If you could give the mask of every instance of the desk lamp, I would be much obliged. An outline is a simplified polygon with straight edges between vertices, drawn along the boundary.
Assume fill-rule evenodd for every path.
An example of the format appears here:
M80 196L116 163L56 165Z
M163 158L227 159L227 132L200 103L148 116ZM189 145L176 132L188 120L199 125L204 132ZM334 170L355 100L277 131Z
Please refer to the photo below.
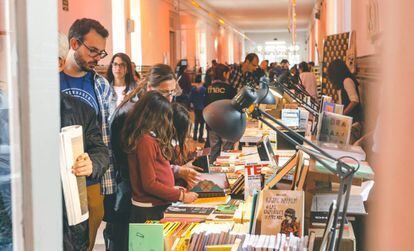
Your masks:
M293 84L291 78L290 71L286 71L286 72L280 75L277 79L273 79L268 85L272 91L279 93L279 96L283 96L284 93L289 96L316 118L318 118L319 114L319 105L309 93L300 85Z
M204 109L203 115L207 125L221 137L228 140L237 141L241 138L246 128L246 112L249 112L249 107L254 105L254 109L250 114L253 118L261 121L279 134L295 146L297 150L301 150L309 155L319 162L332 173L338 176L340 184L337 200L338 209L335 211L332 226L328 229L329 241L327 245L328 250L332 251L336 249L339 250L340 243L343 235L345 220L342 216L338 236L336 233L336 227L338 223L340 210L344 217L347 211L353 176L359 167L359 161L356 169L342 161L343 158L351 158L349 157L344 157L337 159L304 137L297 133L269 114L259 108L259 102L257 102L257 91L252 87L247 85L241 89L239 93L231 100L222 100L214 102ZM305 142L308 146L304 146L300 144L295 140L272 124L272 121L282 128ZM332 168L325 160L336 163L336 169Z

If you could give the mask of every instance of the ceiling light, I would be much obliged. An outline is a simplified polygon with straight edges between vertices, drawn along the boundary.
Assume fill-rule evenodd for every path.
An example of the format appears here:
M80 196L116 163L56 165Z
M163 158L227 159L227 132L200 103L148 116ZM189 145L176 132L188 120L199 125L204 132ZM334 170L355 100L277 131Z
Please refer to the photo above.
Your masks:
M286 44L286 42L284 41L266 41L265 44L268 45L279 45Z

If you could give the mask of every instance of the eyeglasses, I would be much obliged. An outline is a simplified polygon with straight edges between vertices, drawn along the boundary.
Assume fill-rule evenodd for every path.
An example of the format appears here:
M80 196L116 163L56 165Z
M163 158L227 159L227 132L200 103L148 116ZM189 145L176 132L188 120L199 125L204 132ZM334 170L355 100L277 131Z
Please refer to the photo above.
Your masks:
M112 65L113 68L119 67L120 68L125 68L126 66L126 64L125 63L121 63L119 64L115 62L113 62Z
M78 39L79 44L80 43L84 46L89 50L89 56L93 57L94 58L98 56L102 59L106 57L109 54L104 50L100 51L95 48L91 48L86 45L82 40Z
M158 90L164 97L173 96L177 95L176 94L176 90Z

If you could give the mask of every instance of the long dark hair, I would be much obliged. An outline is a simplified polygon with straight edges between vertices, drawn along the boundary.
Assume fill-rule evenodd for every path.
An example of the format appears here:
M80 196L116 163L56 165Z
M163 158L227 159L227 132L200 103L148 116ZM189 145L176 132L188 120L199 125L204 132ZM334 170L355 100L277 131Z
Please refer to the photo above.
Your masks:
M344 61L340 59L336 59L329 64L328 69L328 77L334 88L339 90L343 88L343 83L346 78L351 78L358 87L358 82L355 76L352 74Z
M126 70L125 81L126 86L124 92L124 94L128 93L135 85L135 83L131 65L131 61L129 57L129 56L124 53L116 53L112 58L109 65L107 73L109 83L112 85L114 84L114 76L112 70L113 66L112 65L115 59L118 57L125 63Z
M177 76L179 77L184 74L185 70L187 69L188 65L187 66L188 62L187 59L181 59L177 64Z
M155 133L156 137L163 155L169 161L173 155L173 151L171 143L174 134L174 130L172 120L173 116L173 112L171 104L167 99L158 92L154 91L150 91L143 96L134 106L131 111L129 111L123 128L121 141L125 152L130 153L135 150L139 139L143 134L151 133L151 132Z
M310 72L310 70L308 64L309 63L307 63L303 61L303 63L302 61L299 65L299 69L303 72Z
M182 165L187 159L187 154L186 139L189 134L190 129L191 121L188 110L182 105L178 103L172 103L173 115L174 135L174 139L178 144L178 148L179 146L178 152L174 158L177 162L181 162Z

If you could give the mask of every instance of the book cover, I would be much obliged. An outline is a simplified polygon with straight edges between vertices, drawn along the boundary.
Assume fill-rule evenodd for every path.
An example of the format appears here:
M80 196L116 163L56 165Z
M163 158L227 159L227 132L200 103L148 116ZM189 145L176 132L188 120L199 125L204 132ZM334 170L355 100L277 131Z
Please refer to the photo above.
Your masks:
M221 197L225 196L226 193L230 186L229 185L226 174L224 173L217 173L211 174L205 173L201 173L199 177L200 181L200 182L191 189L192 192L195 192L199 194L199 198L214 197Z
M322 95L320 102L321 105L322 103L322 106L320 106L320 110L319 113L323 112L324 110L324 104L327 102L332 102L332 97L326 95Z
M335 106L334 113L341 114L343 114L344 105L340 104L335 104Z
M289 127L299 127L300 115L300 111L297 109L282 109L281 119L284 124Z
M252 196L255 192L256 191L260 191L262 187L261 167L257 165L247 165L246 164L245 169L244 178L245 176L244 185L244 196L245 200L250 196Z
M319 118L318 129L317 137L319 141L332 143L345 144L349 144L350 137L352 124L352 117L342 115L328 112L323 112Z
M233 215L237 209L238 207L238 205L233 205L229 204L227 205L219 205L215 211L214 213L223 214L229 214Z
M206 218L216 209L213 207L199 207L179 206L170 206L165 210L164 214L164 218L177 218L181 217L192 218Z
M209 161L209 157L211 150L211 148L204 148L204 149L197 151L196 152L194 157L195 159L192 164L203 169L202 173L209 173L209 168L210 164Z
M275 235L279 233L288 235L291 233L294 235L299 237L303 235L304 219L304 191L280 190L263 190L261 193L259 206L260 214L259 224L260 234L271 235Z
M154 251L164 250L164 246L163 225L161 224L129 224L129 251L139 251L143 250Z
M335 103L331 102L324 102L323 104L322 111L325 112L330 112L334 113L335 111Z

